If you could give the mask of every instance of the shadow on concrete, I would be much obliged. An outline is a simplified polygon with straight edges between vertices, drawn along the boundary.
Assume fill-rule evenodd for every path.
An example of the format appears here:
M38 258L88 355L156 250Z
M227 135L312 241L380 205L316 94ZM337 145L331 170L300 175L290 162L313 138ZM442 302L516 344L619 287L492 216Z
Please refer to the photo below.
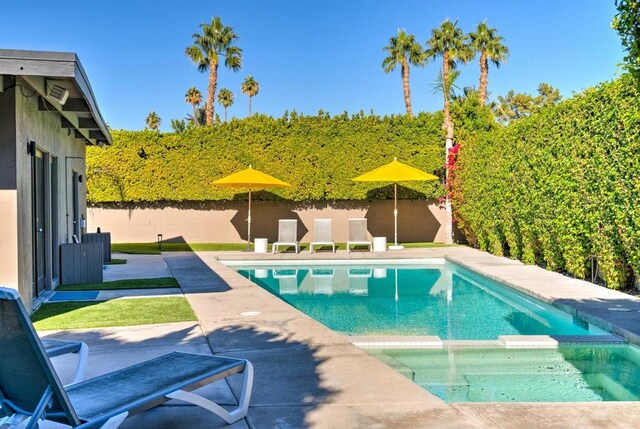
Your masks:
M182 252L164 252L163 257L172 275L178 282L181 288L184 293L197 293L226 292L230 289L227 283L213 270L186 244L189 249Z
M251 426L258 428L309 428L311 423L305 417L323 403L329 403L331 396L338 392L333 389L324 387L319 368L327 359L320 356L316 347L294 340L272 332L260 332L249 326L231 325L209 332L207 336L211 349L217 354L250 360L255 368L255 379L253 396L248 419ZM230 380L230 385L234 395L239 396L241 387L240 380Z
M89 354L86 380L175 351L205 354L212 353L196 322L192 325L183 329L172 330L171 325L157 325L153 328L160 328L158 332L144 332L149 326L132 326L130 332L123 333L122 328L111 330L98 328L89 330L71 331L61 331L46 337L74 341L84 341L89 347ZM230 427L219 417L202 409L180 402L172 401L126 419L120 428L125 429L206 429ZM225 381L221 380L198 389L196 393L219 404L228 409L236 407L239 397L228 385L237 378L240 384L243 375L234 375ZM64 382L68 382L75 367L76 356L66 355L53 359L55 370ZM242 420L231 428L247 428ZM52 427L47 424L40 427ZM130 381L135 384L135 379Z

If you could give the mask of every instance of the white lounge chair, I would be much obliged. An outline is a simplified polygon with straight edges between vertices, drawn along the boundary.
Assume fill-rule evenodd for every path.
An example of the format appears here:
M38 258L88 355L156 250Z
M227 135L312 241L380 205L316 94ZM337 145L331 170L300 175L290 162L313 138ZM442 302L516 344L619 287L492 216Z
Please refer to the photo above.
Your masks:
M217 415L230 424L246 416L252 389L253 371L251 363L246 360L188 353L174 352L122 369L66 386L62 385L43 344L37 335L17 292L11 289L0 288L0 409L0 427L19 427L27 429L36 429L40 420L53 421L81 429L87 428L116 429L128 416L140 413L173 399L201 407ZM244 373L243 389L238 407L231 412L217 404L190 391L237 373ZM49 343L48 349L50 354L55 355L67 349L63 346Z
M347 252L351 251L350 245L367 245L371 253L372 249L372 243L368 237L367 218L353 218L349 220L349 237L347 243Z
M310 244L310 253L313 253L314 249L314 246L332 246L333 253L335 253L335 243L332 237L332 219L314 219L314 236L313 240Z
M272 244L272 253L276 253L279 246L295 246L295 252L299 254L299 242L297 238L297 219L279 219L278 237L278 241Z

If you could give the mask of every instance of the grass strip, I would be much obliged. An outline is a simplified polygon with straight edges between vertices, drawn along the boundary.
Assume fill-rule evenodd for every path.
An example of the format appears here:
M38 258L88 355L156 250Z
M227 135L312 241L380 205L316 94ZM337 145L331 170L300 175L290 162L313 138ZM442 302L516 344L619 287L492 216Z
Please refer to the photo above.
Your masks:
M110 262L106 262L105 265L117 265L126 264L128 260L124 259L120 259L112 258Z
M31 318L37 330L65 330L89 328L126 326L167 323L190 321L195 321L196 317L187 300L183 297L169 297L167 298L148 298L124 299L105 301L92 301L49 303L44 304L33 314Z
M162 278L140 279L133 279L121 280L99 283L80 284L68 285L60 285L55 291L76 291L99 290L115 290L138 289L172 288L177 288L180 286L174 277L164 277Z

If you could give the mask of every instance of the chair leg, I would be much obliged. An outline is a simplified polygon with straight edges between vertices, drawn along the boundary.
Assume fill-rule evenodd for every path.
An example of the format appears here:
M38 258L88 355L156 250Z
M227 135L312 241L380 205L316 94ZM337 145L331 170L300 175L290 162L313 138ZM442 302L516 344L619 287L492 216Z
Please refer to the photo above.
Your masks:
M101 429L115 429L119 427L122 423L128 416L129 412L125 412L112 417L103 424L100 428Z
M245 417L247 413L252 392L254 371L252 365L249 361L245 361L245 365L242 394L237 408L231 411L227 411L219 405L199 395L190 392L179 390L166 395L167 398L175 399L201 407L221 417L226 423L231 424Z
M83 342L78 354L78 360L75 373L73 378L72 383L73 384L77 383L83 380L86 368L88 355L89 350L87 345Z

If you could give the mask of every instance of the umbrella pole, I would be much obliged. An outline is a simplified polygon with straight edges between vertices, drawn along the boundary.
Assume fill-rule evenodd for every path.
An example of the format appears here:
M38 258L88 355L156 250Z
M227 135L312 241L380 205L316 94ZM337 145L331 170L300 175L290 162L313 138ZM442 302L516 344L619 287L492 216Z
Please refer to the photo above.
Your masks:
M247 241L247 249L250 249L251 245L251 189L249 189L248 206L248 215L247 222L248 226Z
M397 183L394 183L394 245L389 247L390 250L399 250L404 249L404 247L400 245L398 245L398 232L397 219L398 215L397 204Z

